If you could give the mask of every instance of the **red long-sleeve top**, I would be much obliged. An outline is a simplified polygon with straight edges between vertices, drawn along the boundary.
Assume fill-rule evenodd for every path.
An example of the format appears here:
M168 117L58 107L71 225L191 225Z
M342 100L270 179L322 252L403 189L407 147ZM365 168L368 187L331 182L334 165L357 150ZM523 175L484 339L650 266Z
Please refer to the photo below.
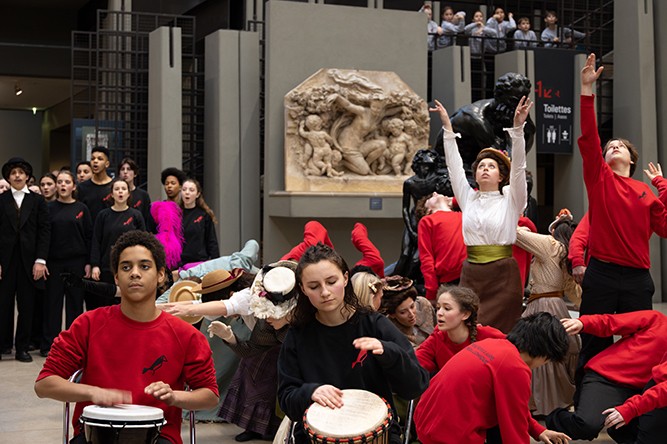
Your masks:
M645 269L650 268L649 239L653 232L662 237L667 237L667 212L662 202L656 197L648 186L642 182L615 174L601 155L599 134L597 130L593 96L581 95L581 128L582 134L578 142L583 161L583 171L589 202L589 214L591 229L589 233L589 243L590 255L601 260L624 266Z
M355 223L354 227L351 233L351 239L354 246L362 253L362 258L354 266L366 266L372 269L375 274L381 278L385 278L384 271L384 261L381 256L380 252L374 244L369 240L367 228L362 223Z
M415 351L418 360L421 366L432 374L438 371L456 354L471 344L469 336L464 342L459 344L452 342L447 333L436 328L433 332ZM505 338L505 334L491 326L477 326L477 341L492 338Z
M667 407L667 353L665 353L661 364L653 368L652 373L652 378L657 384L640 395L636 395L630 398L622 405L616 408L627 424L633 419L646 413L659 408Z
M530 272L530 266L532 261L533 255L527 251L515 245L512 245L512 255L516 261L519 268L522 285L524 288L527 284L527 280ZM527 217L521 216L518 221L518 227L527 227L532 233L537 233L537 228L533 222Z
M531 370L521 357L516 347L505 339L489 339L472 344L453 357L431 381L429 388L424 392L415 410L415 423L420 441L425 444L484 444L488 429L498 426L504 442L516 444L522 443L529 444L531 435L536 440L546 429L531 417L528 406L531 390ZM466 403L456 402L463 399Z
M290 260L299 261L301 257L309 247L315 245L319 242L334 248L327 231L325 227L316 221L310 221L305 224L303 241L294 247L286 254L280 260Z
M626 386L634 387L639 389L643 388L652 377L652 369L661 362L662 357L667 347L667 317L661 313L653 310L646 310L612 315L587 315L581 316L580 320L583 324L583 332L602 337L607 337L619 334L622 338L590 360L585 366L586 370L591 370L611 381Z
M463 239L462 228L462 212L437 211L422 218L418 226L418 244L419 254L426 292L426 299L435 300L439 284L453 281L459 279L463 263L468 255Z
M579 266L587 266L590 258L588 254L589 253L588 246L590 225L589 222L588 211L582 218L571 237L568 250L568 257L571 262L573 268Z

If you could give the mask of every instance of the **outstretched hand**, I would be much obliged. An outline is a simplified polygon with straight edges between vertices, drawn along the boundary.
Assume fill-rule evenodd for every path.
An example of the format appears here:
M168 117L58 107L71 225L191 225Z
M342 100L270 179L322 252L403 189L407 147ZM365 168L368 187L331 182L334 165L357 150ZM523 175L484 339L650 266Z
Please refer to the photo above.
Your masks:
M524 124L533 105L533 102L526 96L522 96L520 101L516 108L514 116L514 127L522 126Z
M663 177L663 175L661 167L659 163L655 164L652 163L654 162L649 162L648 167L648 168L643 170L645 174L651 182L655 177Z
M438 112L443 126L447 131L452 131L452 127L450 119L446 109L438 100L434 100L435 107L429 107L429 112Z
M602 65L596 71L595 67L596 63L596 57L594 53L591 53L588 57L586 61L585 65L581 72L582 95L592 95L592 86L595 82L600 76L604 68Z
M574 335L580 333L583 329L583 323L578 319L563 318L565 319L561 319L561 323L569 335Z
M625 421L622 415L618 412L616 408L608 408L601 413L604 415L608 415L605 420L604 426L608 428L617 428L625 426Z

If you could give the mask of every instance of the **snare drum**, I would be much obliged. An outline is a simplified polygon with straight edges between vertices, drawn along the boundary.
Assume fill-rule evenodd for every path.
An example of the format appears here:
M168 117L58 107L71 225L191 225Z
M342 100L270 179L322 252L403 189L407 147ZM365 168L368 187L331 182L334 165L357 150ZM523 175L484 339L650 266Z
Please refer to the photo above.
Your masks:
M332 443L355 444L365 443L380 444L387 444L389 440L389 428L392 417L391 406L383 399L373 393L364 390L346 389L343 393L343 407L334 409L314 403L305 411L303 421L305 430L313 444L328 444Z
M163 411L159 408L153 407L127 404L110 407L91 405L85 407L79 420L84 428L86 442L94 444L156 444L161 427L166 424Z

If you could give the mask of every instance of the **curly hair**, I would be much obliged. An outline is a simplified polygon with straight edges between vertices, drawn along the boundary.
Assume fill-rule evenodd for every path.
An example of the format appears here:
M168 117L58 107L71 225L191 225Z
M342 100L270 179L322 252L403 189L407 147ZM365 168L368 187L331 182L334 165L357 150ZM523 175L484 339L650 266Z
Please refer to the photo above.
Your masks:
M164 248L161 243L157 240L153 234L139 230L132 230L121 235L117 240L112 247L110 256L111 268L115 275L118 271L119 261L120 255L125 249L136 246L142 246L150 251L156 266L158 270L166 268L166 261Z
M470 315L464 322L469 331L469 338L471 343L476 341L477 335L477 320L480 301L478 295L471 289L466 287L451 285L444 285L439 287L437 294L436 300L438 300L442 294L448 293L459 306L459 310L462 312L469 312Z
M414 286L410 286L409 288L399 291L393 291L385 289L383 294L380 312L386 315L391 315L395 314L398 308L406 299L411 298L414 302L417 299L418 293Z
M181 186L186 179L187 181L187 175L181 170L177 168L173 167L168 167L161 172L161 183L164 185L166 181L167 177L172 176L176 178Z
M306 294L304 294L302 284L302 277L304 269L311 265L317 264L322 261L329 261L339 269L343 276L349 275L349 267L341 255L332 248L320 242L308 248L300 259L297 268L295 272L297 284L297 303L290 322L293 327L301 327L315 321L317 310L312 304ZM349 278L346 287L345 285L342 312L346 310L367 313L371 311L362 305L354 291L351 280Z

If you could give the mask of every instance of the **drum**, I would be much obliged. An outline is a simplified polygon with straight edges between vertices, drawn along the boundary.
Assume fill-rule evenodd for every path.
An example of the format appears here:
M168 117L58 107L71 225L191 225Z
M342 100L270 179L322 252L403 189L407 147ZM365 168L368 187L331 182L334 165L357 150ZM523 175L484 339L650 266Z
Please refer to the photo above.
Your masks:
M163 411L159 408L153 407L127 404L110 407L91 405L85 407L79 420L84 427L86 442L94 444L156 444L161 427L166 424Z
M346 444L371 443L376 444L387 444L389 440L389 428L392 417L391 406L383 399L373 393L364 390L346 389L343 393L343 407L334 409L314 403L305 411L303 420L305 430L313 444L341 443Z

